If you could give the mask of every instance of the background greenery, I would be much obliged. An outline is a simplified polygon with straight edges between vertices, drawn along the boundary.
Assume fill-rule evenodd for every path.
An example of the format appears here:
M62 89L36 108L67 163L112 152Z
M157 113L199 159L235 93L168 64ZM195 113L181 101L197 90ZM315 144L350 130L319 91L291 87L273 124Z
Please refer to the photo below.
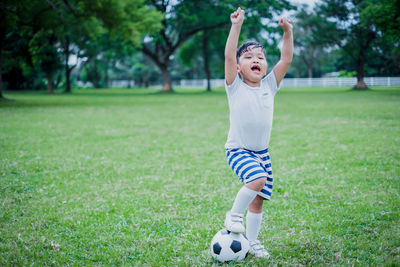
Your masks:
M148 89L115 90L75 90L73 94L10 93L6 94L17 101L0 101L0 264L5 266L56 265L151 265L156 266L185 265L210 265L215 263L209 253L209 244L215 232L222 228L225 212L230 208L236 192L241 186L226 164L223 149L228 129L228 110L226 96L221 88L211 93L188 91L164 95ZM273 200L267 204L260 238L273 256L267 262L249 257L243 264L318 265L400 265L400 223L400 161L400 88L373 88L369 91L330 88L284 89L276 95L274 124L270 146L275 178Z
M346 76L357 76L357 87L365 89L364 76L400 76L400 5L398 0L334 0L318 1L313 7L299 6L296 1L280 0L229 0L209 1L183 0L177 1L156 0L6 0L0 6L0 99L4 90L29 89L46 89L49 94L56 88L63 88L67 93L78 82L97 88L108 88L113 80L125 80L137 86L163 85L163 90L169 92L174 80L198 78L202 79L223 78L224 48L230 25L229 15L240 6L246 11L246 19L242 29L240 42L253 37L266 47L268 64L272 66L280 59L279 45L282 40L282 32L277 23L280 16L289 16L294 25L295 57L286 77L320 77L328 73L339 72ZM209 82L207 88L211 90Z

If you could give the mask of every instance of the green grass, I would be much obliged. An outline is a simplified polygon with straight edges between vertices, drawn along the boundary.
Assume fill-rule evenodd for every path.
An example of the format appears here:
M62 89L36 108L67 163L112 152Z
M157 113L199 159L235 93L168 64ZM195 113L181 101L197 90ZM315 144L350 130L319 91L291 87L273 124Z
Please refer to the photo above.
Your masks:
M76 90L73 94L5 93L15 101L0 102L0 265L12 266L73 265L112 265L191 266L216 264L209 254L209 243L216 231L222 228L225 213L231 206L240 184L225 162L224 145L229 125L227 99L222 89L212 93L180 92L164 95L152 90L122 90ZM248 257L241 265L400 265L400 88L374 88L367 92L336 88L284 89L276 95L274 122L270 145L275 181L272 201L267 203L260 238L272 255L269 262Z

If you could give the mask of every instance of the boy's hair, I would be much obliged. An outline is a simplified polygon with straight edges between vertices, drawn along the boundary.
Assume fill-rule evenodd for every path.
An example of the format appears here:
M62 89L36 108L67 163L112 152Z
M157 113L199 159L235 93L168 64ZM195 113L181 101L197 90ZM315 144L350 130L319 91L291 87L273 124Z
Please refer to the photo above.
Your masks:
M237 63L239 63L239 59L241 55L248 51L249 46L250 47L255 48L261 48L265 56L266 53L264 47L259 43L256 41L251 40L244 42L238 49L237 47L236 55Z

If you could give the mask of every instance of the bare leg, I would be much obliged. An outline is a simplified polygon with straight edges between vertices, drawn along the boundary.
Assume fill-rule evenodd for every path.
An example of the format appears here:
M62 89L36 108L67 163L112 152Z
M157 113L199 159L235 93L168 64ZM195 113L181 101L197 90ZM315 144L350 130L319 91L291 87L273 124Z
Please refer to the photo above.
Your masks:
M249 209L250 212L255 213L262 213L262 211L264 199L258 195L254 198L254 199L250 204L248 209Z

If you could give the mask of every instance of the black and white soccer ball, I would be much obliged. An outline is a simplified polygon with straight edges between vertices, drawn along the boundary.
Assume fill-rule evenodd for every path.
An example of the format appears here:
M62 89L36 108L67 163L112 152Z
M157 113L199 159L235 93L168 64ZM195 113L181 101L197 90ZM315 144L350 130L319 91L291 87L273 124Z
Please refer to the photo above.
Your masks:
M222 229L216 233L211 242L211 253L213 257L217 260L221 262L234 261L239 261L245 259L249 251L250 246L247 237L243 234L233 233L225 229Z

